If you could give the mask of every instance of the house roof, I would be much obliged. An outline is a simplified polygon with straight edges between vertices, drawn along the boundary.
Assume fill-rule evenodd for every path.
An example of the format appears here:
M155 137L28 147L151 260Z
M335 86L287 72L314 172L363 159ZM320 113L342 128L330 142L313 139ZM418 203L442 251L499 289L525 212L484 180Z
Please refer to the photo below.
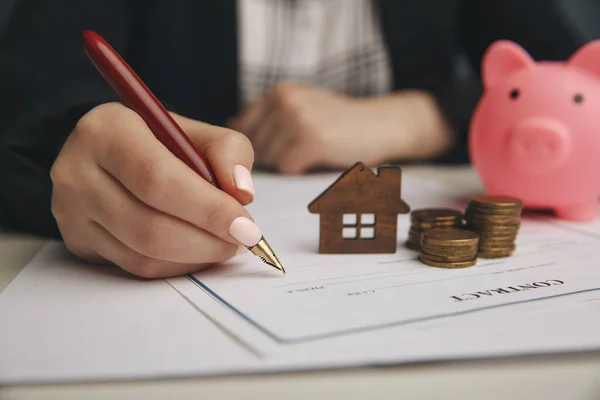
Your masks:
M311 213L325 213L329 212L348 213L399 214L410 213L410 207L401 198L401 168L384 166L379 168L377 175L362 162L358 162L344 173L320 195L309 204L308 208Z

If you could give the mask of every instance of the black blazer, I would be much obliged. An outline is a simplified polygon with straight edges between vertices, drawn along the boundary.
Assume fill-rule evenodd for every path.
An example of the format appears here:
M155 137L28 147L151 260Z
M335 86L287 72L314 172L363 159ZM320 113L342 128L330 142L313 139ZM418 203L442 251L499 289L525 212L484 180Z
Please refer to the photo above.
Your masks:
M60 237L50 210L51 188L49 170L63 143L80 117L97 104L118 99L92 66L82 48L81 35L85 29L95 30L117 49L169 108L186 116L220 125L239 111L236 0L1 0L0 9L0 225L45 236ZM479 78L461 78L455 71L456 55L464 53L473 71L478 72L482 53L493 40L510 39L522 44L537 59L567 59L585 40L552 0L378 0L378 5L385 40L391 57L394 89L419 88L431 91L462 138L456 149L442 158L446 161L467 162L466 134L471 113L481 93Z

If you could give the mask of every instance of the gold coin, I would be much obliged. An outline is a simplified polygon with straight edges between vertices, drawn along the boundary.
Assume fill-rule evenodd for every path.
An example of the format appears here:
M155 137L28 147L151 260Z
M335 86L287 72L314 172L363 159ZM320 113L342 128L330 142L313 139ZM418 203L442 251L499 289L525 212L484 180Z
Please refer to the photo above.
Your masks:
M465 220L467 223L472 222L492 223L496 224L505 225L515 224L520 221L520 215L502 214L482 214L471 212L465 214Z
M435 243L430 243L425 241L423 237L422 237L419 245L430 253L435 254L461 254L468 253L478 248L479 241L466 245L439 245Z
M488 222L486 223L476 222L472 221L468 221L466 227L467 230L471 230L476 232L481 235L482 233L499 234L504 233L509 235L514 234L520 229L520 224L501 225Z
M476 258L471 260L466 261L452 262L441 262L427 259L421 256L418 258L421 262L427 265L440 268L453 269L465 268L470 267L476 265L477 259Z
M486 240L484 241L480 241L479 244L479 249L486 248L508 248L513 246L514 244L514 240L505 241L491 240Z
M407 247L409 247L414 250L420 250L420 245L417 243L413 241L407 240L406 243Z
M484 258L488 258L505 257L511 254L515 251L516 247L517 246L513 245L502 248L492 247L488 247L480 248L478 253L478 257Z
M499 231L493 232L495 231L486 231L482 232L477 232L480 236L480 242L486 240L497 240L499 241L504 240L508 241L510 240L514 240L517 236L517 232L511 233L510 233Z
M479 245L480 247L486 243L507 243L511 244L515 242L516 240L516 236L480 236Z
M420 236L424 231L424 230L412 227L409 230L409 234Z
M411 221L416 224L421 223L428 222L430 223L446 221L451 223L453 222L462 220L463 214L461 211L455 209L445 208L426 208L422 209L418 209L411 212Z
M430 253L439 255L444 254L451 254L468 253L478 248L478 243L475 243L463 246L449 245L439 245L425 242L425 243L421 242L420 244L423 249Z
M481 209L466 209L464 216L465 221L471 220L492 221L498 222L509 221L520 222L521 214L519 210L516 210L512 212L492 212L492 208L486 212Z
M422 230L430 229L435 228L443 228L460 227L462 223L461 219L454 221L448 221L426 222L416 222L412 224L412 227Z
M490 259L503 258L511 256L514 251L515 250L506 250L502 251L496 251L492 252L486 251L480 251L477 256L480 258Z
M477 207L486 208L522 208L523 204L521 200L515 197L510 196L496 195L480 195L471 197L470 203Z
M405 243L405 246L410 249L413 250L420 250L420 247L418 245L411 242L407 240Z
M420 250L424 254L437 257L441 257L445 259L451 259L455 258L464 260L469 259L475 258L479 248L472 248L468 250L458 251L460 252L446 251L437 251L426 248L421 245Z
M520 215L522 210L518 207L512 208L508 207L504 208L491 208L479 207L472 204L468 204L465 210L465 215L472 213L478 213L484 215Z
M408 238L407 242L411 244L412 246L417 248L421 248L421 241L418 239L412 238Z
M482 218L488 218L493 216L506 218L513 217L519 217L521 213L519 209L488 209L481 208L467 207L464 214L464 218L471 216L478 216ZM496 211L500 210L500 212ZM510 210L510 212L506 211Z
M480 241L499 238L498 239L500 240L501 238L510 239L514 239L518 236L518 232L495 231L488 231L474 230L479 236L480 237Z
M502 252L510 250L510 251L514 251L516 247L516 243L510 243L503 246L499 246L489 245L487 244L479 247L479 251L482 251L490 253L493 252Z
M501 240L513 240L518 236L518 231L516 230L511 232L501 231L476 231L480 237L480 242L484 240L492 239Z
M446 229L436 228L434 229L430 229L424 232L422 236L422 245L431 244L445 246L465 246L476 245L479 240L478 234L474 232L457 228L448 228Z
M490 235L488 236L480 236L479 244L480 248L484 243L513 243L515 242L517 237L516 235L512 236L494 236Z
M468 261L472 260L477 257L477 251L470 252L466 254L450 255L442 255L432 254L425 252L421 248L421 256L425 259L433 261L442 262L453 262Z
M409 236L411 237L420 238L422 234L422 231L418 231L414 230L410 229L412 230L409 230Z

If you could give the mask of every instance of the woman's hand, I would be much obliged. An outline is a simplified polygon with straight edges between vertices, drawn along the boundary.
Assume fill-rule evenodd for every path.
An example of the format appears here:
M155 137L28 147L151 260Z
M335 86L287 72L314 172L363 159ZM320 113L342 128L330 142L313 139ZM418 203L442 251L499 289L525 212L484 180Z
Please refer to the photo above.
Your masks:
M447 150L452 145L452 136L446 123L433 98L422 92L402 92L374 98L351 98L316 88L294 83L280 83L230 122L230 127L248 136L254 147L257 164L275 169L280 172L295 174L305 172L315 167L348 168L359 160L370 166L392 161L424 159L438 155Z
M97 107L82 117L62 149L51 170L53 186L52 209L66 245L73 253L89 261L109 261L138 276L152 278L175 276L193 272L209 264L226 260L234 255L241 245L253 245L259 240L261 233L242 205L253 201L253 186L250 172L253 162L253 150L247 138L236 132L173 115L197 147L207 158L223 190L215 188L168 151L153 135L145 123L137 114L118 103L109 103Z

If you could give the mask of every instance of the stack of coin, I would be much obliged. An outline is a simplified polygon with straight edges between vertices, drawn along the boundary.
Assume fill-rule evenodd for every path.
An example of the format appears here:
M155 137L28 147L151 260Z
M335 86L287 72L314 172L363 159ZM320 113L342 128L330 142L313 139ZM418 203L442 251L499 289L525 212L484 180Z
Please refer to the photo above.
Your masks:
M520 226L520 217L523 205L521 200L513 197L505 196L483 195L471 198L465 212L466 228L478 234L480 236L478 257L483 258L498 258L511 256L515 249L515 242Z
M441 268L464 268L474 266L477 260L479 237L475 232L458 228L437 228L426 230L422 235L421 244L420 261L428 265Z
M414 250L420 250L421 235L425 230L435 228L458 228L462 226L463 214L460 210L445 208L424 208L422 209L417 209L411 212L411 225L406 243L407 247Z

